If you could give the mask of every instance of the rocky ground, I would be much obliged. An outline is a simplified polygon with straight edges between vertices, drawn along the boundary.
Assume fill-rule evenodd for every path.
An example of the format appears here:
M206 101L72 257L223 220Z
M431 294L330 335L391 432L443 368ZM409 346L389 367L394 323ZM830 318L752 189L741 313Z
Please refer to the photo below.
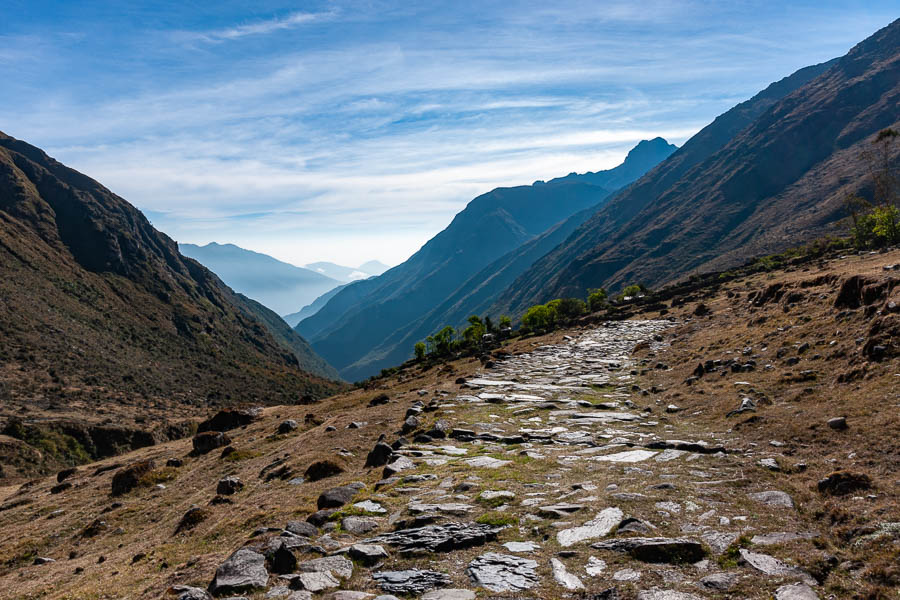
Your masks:
M592 597L646 600L868 598L896 598L900 581L900 511L897 507L900 417L897 311L900 252L848 257L729 282L625 321L593 324L539 338L517 340L480 362L471 358L428 370L408 369L372 388L338 396L313 407L282 407L223 414L193 440L162 444L52 478L1 490L0 598L206 598L210 597L360 599L390 596L435 599Z

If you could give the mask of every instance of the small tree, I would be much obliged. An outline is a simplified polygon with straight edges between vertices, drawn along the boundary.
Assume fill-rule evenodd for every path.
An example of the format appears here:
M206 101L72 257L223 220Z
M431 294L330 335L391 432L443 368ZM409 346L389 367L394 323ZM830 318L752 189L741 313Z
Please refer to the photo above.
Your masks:
M892 245L900 242L900 210L895 206L891 204L886 204L875 208L871 216L873 222L873 231L878 241L885 245Z
M627 286L622 293L623 297L634 297L638 296L641 292L641 286L635 284Z
M467 344L471 345L475 345L479 343L486 332L486 328L481 319L481 318L476 315L471 315L468 319L469 326L463 331L463 337Z
M423 361L426 355L426 345L422 341L415 343L414 348L415 357L417 361Z
M484 323L487 333L495 333L497 329L493 323L489 316L485 316Z
M452 353L455 334L454 328L450 326L446 326L433 336L435 347L435 351L438 355L445 356Z
M595 312L605 307L608 303L608 296L607 291L603 288L595 288L593 289L589 289L588 302L589 308L591 312Z
M576 298L565 298L553 301L558 319L566 321L570 321L579 317L587 312L587 307L586 303Z
M501 315L499 319L499 325L500 329L511 328L512 324L511 318L507 315Z
M556 312L549 305L535 305L528 309L522 319L522 325L526 330L535 332L548 331L555 325L556 317Z

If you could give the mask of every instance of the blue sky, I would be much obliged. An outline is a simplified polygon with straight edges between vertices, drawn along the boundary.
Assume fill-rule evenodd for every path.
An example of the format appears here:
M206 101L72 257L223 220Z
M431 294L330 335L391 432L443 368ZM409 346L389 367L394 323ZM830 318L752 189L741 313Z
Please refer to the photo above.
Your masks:
M469 199L492 188L614 166L637 141L659 135L678 145L720 113L796 69L837 56L898 16L896 2L698 2L694 1L528 2L383 2L379 0L294 2L158 2L5 0L0 22L0 130L43 148L53 156L95 178L142 209L158 227L182 243L231 242L299 265L322 259L355 266L371 258L397 265L445 226Z

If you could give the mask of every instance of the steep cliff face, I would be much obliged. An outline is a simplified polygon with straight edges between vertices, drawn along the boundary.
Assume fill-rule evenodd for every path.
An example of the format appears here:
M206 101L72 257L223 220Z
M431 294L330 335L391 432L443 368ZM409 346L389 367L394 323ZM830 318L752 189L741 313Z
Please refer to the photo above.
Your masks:
M322 364L306 365L257 318L252 307L197 262L180 255L175 242L155 229L139 211L92 179L65 166L25 142L0 134L0 338L0 396L4 398L3 411L54 410L96 418L119 405L162 418L183 408L248 401L268 403L292 402L303 396L324 397L340 386L310 372Z
M725 114L686 143L677 153L616 197L556 249L543 258L505 291L494 308L519 313L531 304L564 295L582 295L588 287L606 286L617 287L636 281L656 286L694 271L724 268L759 254L777 251L836 230L846 193L864 188L867 170L858 158L880 129L900 122L900 27L899 20L853 48L844 58L800 71Z

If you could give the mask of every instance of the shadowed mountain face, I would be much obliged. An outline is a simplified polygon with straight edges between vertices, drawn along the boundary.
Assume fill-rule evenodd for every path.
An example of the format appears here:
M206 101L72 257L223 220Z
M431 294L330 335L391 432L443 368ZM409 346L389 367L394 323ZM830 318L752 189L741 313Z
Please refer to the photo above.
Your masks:
M473 309L466 300L473 286L479 287L481 293L471 297L476 307L487 305L502 288L539 256L534 247L544 253L552 247L548 244L531 246L523 256L508 255L558 225L566 232L581 221L562 225L575 214L594 211L618 187L644 172L650 162L662 160L676 149L660 138L640 143L630 154L626 163L614 169L580 176L571 175L549 183L538 182L531 186L496 189L473 200L450 224L407 261L378 277L350 284L337 293L315 315L300 322L296 329L348 380L361 379L403 360L411 354L410 336L425 332L421 337L434 332L426 330L434 323L447 324L443 319L469 315ZM504 275L488 285L470 279L493 262L503 259ZM446 305L448 298L455 298L451 305Z
M211 243L204 246L189 244L179 244L179 249L183 254L196 260L218 275L232 289L257 301L279 314L285 314L312 302L322 294L338 286L341 282L315 271L282 262L270 256L244 249L232 244Z
M294 402L304 395L323 397L340 386L307 371L328 372L320 358L295 351L285 339L277 339L256 315L259 310L225 286L217 277L194 260L181 256L173 240L154 229L138 210L90 178L60 164L35 147L0 133L0 340L0 405L8 407L14 401L45 408L57 405L103 406L111 402L144 403L148 406L227 404L245 401L272 403Z
M859 157L881 128L897 127L900 115L900 21L896 21L852 49L845 57L800 71L726 113L687 142L678 152L616 197L560 245L521 276L503 294L493 308L519 314L530 305L560 296L583 295L587 288L605 285L615 288L635 281L656 287L694 272L728 268L754 256L784 249L841 229L845 195L865 189L868 170Z
M311 303L303 307L300 311L285 315L281 318L292 328L297 326L301 321L310 317L315 314L328 303L327 302L349 284L345 284L334 288L318 297Z

